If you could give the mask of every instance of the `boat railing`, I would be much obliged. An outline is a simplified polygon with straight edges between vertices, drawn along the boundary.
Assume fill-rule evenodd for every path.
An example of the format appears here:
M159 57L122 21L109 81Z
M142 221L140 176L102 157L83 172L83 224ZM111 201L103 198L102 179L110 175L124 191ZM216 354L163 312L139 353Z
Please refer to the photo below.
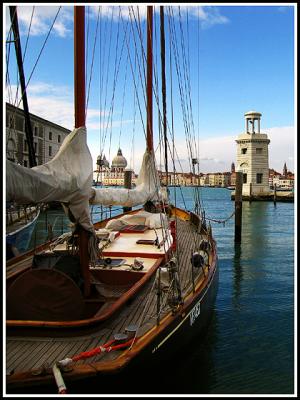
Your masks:
M6 208L6 224L9 225L13 225L13 224L18 222L23 221L26 223L31 221L37 216L39 209L37 206L20 206L16 207L12 205Z

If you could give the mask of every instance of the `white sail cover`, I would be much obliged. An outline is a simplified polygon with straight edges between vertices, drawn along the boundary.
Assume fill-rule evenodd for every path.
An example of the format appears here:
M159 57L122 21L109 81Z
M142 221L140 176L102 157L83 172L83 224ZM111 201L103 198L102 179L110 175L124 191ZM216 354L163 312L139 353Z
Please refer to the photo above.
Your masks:
M6 197L7 201L14 201L21 204L57 201L67 203L74 218L84 228L89 231L93 231L93 226L90 218L89 205L89 199L92 182L92 175L93 169L92 158L86 140L86 128L82 127L73 130L65 139L55 157L46 164L34 167L30 169L16 164L9 161L6 164Z
M162 195L159 189L160 186L159 179L155 163L155 159L152 152L145 151L139 176L136 183L136 187L133 189L118 188L120 189L108 188L92 188L92 195L91 204L100 204L108 206L111 205L120 205L130 207L146 203L149 200L155 201L161 199Z
M90 232L95 232L90 216L89 204L133 206L143 204L148 200L158 200L162 194L158 191L159 181L153 154L146 151L144 157L136 188L132 189L124 189L104 188L96 189L92 188L93 168L93 163L86 139L86 128L82 127L73 130L66 138L55 157L46 164L30 168L24 167L7 160L6 169L6 201L14 201L21 204L36 203L56 201L66 203L77 223Z

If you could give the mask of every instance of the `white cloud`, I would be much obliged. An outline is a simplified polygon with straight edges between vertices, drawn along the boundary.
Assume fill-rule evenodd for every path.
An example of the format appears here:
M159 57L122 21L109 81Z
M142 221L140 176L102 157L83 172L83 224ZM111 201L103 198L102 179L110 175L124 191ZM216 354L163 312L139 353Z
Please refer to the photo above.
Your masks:
M58 10L59 12L52 31L56 35L63 37L73 33L72 23L73 25L73 16L72 7L64 6L59 10L59 6L29 6L17 5L17 11L20 34L23 35L27 35L30 25L30 34L34 36L41 35L46 35L49 31L53 23ZM6 7L6 35L9 31L11 22L9 14L9 7Z
M73 129L74 121L73 91L67 87L60 87L40 82L35 84L30 85L28 89L28 99L30 112L48 120L52 121L69 129ZM221 136L200 140L199 149L200 171L205 173L210 172L221 172L230 171L231 163L236 161L236 139L240 132L235 135ZM281 172L285 161L289 170L294 171L296 154L295 151L295 130L293 126L286 127L273 127L263 129L263 133L267 134L270 140L269 149L269 167ZM99 110L89 108L87 122L87 127L90 134L89 144L95 165L100 146L93 144L98 141L99 123ZM134 152L134 158L133 160L132 138L127 136L121 146L124 155L127 159L130 166L139 171L142 159L144 148L136 148ZM190 164L188 160L185 140L181 137L176 145L179 160L184 172L190 172ZM113 127L118 128L122 123L118 120L113 120ZM130 120L122 120L123 127L133 122ZM12 93L15 94L16 86L11 86ZM177 162L178 171L182 170ZM103 116L108 114L102 111ZM111 154L111 158L116 154Z
M211 138L204 140L200 140L199 151L200 167L200 171L205 173L210 172L219 172L230 171L232 161L236 164L236 152L237 150L235 141L240 132L235 135L229 136L223 136ZM269 150L269 167L281 172L283 168L284 162L286 162L288 169L294 171L295 155L295 132L294 127L290 126L288 127L275 127L263 129L262 133L266 133L270 139ZM187 157L184 144L182 143L177 148L179 153L179 157L187 160ZM186 160L186 165L188 165Z
M200 22L200 26L204 29L208 28L214 25L220 24L224 24L229 23L229 19L227 17L220 14L220 10L216 7L212 6L201 6L194 5L190 6L180 6L180 10L181 14L188 12L190 17L197 18ZM179 8L175 9L174 14L179 14Z
M190 17L199 19L201 27L205 29L217 24L224 24L229 22L229 19L221 14L218 8L213 6L182 5L180 6L170 6L172 16L179 17L179 11L183 19L188 11ZM136 19L142 21L146 19L147 15L147 7L143 5L135 6L130 6L109 5L105 6L101 6L100 13L100 17L113 18L116 22L120 17L124 20ZM99 12L99 6L92 6L91 8L93 17L97 17ZM169 12L169 6L164 6L166 16ZM154 12L159 13L159 6L154 6Z
M27 89L27 95L28 99L29 111L34 114L71 130L74 125L74 110L72 93L69 87L61 86L55 86L41 82L29 85ZM16 98L16 86L12 85L10 88L13 96L6 95L6 100L8 101ZM17 102L13 100L13 104L18 105L21 109L24 105L20 101L20 92L19 90Z

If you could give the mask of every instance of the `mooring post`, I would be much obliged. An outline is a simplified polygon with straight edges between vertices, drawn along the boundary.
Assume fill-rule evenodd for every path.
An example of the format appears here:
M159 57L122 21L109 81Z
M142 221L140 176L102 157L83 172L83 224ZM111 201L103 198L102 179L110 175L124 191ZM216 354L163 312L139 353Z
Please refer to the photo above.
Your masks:
M252 198L252 184L250 181L249 186L249 201L251 204Z
M127 189L131 189L132 187L132 171L130 170L125 170L124 173L124 187ZM123 211L125 212L133 210L132 209L132 207L123 207Z
M277 191L276 182L274 185L274 193L273 202L276 207L277 194Z
M242 193L243 177L243 173L241 172L236 172L236 179L235 200L235 243L240 243L241 241L242 216Z

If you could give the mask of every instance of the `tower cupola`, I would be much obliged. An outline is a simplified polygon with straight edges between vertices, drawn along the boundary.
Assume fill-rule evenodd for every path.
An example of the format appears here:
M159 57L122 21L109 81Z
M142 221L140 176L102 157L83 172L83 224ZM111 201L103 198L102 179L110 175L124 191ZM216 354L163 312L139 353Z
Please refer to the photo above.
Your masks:
M250 134L254 134L256 133L260 134L260 125L261 113L254 111L249 111L244 114L245 118L245 132Z

